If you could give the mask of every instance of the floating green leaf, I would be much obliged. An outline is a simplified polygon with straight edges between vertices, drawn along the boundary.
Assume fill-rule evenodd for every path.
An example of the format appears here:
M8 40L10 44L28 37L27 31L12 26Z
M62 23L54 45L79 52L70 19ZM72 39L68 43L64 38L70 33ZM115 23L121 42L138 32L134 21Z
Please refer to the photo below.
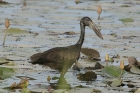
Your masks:
M59 77L53 77L52 80L56 80L60 78Z
M98 51L94 49L84 48L82 48L81 51L84 55L94 58L96 58L100 57L100 55Z
M140 69L138 67L134 66L132 66L130 70L130 72L137 74L140 74Z
M10 78L13 74L14 76L14 71L15 73L14 69L2 67L0 67L0 78L3 79Z
M5 63L9 63L8 62L5 58L0 58L0 65Z
M31 93L31 91L27 88L23 88L21 91L21 93Z
M125 19L120 19L120 21L125 22L133 22L135 21L131 18L123 18Z
M119 78L121 73L121 71L122 70L118 67L114 66L106 66L106 67L102 69L102 72L107 76L111 78ZM126 72L124 71L122 73L123 74Z
M113 79L111 86L114 87L120 86L122 84L122 80L120 79L115 79L114 81Z
M18 28L9 28L7 31L7 33L12 34L16 34L27 33L25 30L22 30Z

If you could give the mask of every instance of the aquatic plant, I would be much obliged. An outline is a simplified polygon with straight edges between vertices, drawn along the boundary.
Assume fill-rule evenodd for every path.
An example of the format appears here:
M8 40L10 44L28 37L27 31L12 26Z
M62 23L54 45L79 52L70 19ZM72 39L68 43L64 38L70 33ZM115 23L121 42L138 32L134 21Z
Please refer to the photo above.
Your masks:
M14 75L15 71L15 70L10 68L0 67L0 77L1 79L5 79L9 78Z
M4 37L3 44L4 46L5 44L5 43L7 31L10 25L9 19L7 17L5 21L5 26L6 28Z
M102 10L101 5L98 5L97 12L99 14L98 17L98 21L100 19L100 15L102 12Z
M133 22L135 21L131 18L125 18L123 19L119 19L120 21L125 22Z

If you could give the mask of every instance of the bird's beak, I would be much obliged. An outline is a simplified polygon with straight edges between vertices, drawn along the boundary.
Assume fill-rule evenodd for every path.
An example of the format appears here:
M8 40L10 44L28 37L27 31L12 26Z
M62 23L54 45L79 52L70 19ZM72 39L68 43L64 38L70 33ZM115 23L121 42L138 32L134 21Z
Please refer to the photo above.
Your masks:
M94 22L89 22L89 26L96 34L99 38L103 39L103 37L98 28L95 24Z

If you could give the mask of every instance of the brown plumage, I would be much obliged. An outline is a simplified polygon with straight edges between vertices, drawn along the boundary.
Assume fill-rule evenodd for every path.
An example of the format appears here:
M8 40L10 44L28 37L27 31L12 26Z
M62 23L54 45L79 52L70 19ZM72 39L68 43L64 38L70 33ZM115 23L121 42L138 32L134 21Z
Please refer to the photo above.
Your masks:
M96 35L102 39L103 39L102 35L95 24L92 21L89 17L83 17L80 21L81 33L80 38L78 42L76 44L65 47L58 47L50 49L42 53L38 53L33 55L30 57L32 65L33 64L39 64L46 65L53 69L59 70L61 72L61 76L64 76L66 72L72 65L72 64L78 60L80 56L81 47L83 43L85 34L85 26L88 26L95 31Z

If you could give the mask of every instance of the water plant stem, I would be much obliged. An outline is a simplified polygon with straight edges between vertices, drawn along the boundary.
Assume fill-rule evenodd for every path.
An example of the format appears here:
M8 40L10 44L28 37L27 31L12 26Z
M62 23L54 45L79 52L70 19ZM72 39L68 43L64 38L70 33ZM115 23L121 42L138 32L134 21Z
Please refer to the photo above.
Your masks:
M6 28L4 37L3 44L4 46L5 44L6 36L8 28Z
M100 20L100 13L98 16L98 20Z
M106 59L106 66L108 66L108 61Z
M123 73L123 69L121 69L121 71L119 79L121 79Z

